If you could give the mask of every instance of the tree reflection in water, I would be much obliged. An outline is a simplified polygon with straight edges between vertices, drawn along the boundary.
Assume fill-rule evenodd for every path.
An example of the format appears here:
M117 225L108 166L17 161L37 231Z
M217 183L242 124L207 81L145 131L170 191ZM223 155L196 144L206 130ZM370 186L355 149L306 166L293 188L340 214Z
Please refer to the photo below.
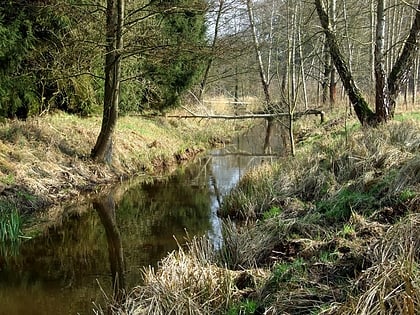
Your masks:
M117 225L115 207L115 202L112 193L111 193L95 198L92 203L99 216L105 230L108 246L109 259L113 286L113 298L118 303L123 301L125 294L124 264L124 259L121 235Z

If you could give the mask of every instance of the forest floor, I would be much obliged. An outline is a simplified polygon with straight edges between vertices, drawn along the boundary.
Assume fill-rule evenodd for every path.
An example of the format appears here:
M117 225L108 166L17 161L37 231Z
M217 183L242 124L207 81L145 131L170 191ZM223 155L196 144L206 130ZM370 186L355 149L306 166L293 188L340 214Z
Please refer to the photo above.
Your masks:
M300 128L296 156L285 158L274 164L264 164L247 173L236 187L224 200L220 215L226 218L223 229L224 242L221 248L215 248L207 238L193 238L188 245L164 258L157 270L144 269L144 284L134 288L129 292L124 304L110 305L115 314L349 314L420 314L420 118L418 113L398 116L396 120L375 128L363 128L353 119L337 119L307 130Z
M179 164L192 159L199 153L210 147L221 144L239 131L240 125L236 123L206 120L157 117L125 116L120 118L114 138L113 157L112 165L99 164L90 159L90 154L100 130L101 117L82 118L60 112L46 116L31 118L25 121L10 120L0 123L0 209L16 209L22 214L27 214L96 190L102 186L139 175L154 175L164 172L169 172Z

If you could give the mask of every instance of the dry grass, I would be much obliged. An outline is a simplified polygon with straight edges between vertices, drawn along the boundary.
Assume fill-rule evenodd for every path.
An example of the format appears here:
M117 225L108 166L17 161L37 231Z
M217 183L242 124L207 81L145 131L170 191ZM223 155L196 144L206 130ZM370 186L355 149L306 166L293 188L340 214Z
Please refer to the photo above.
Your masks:
M257 299L264 306L267 314L307 314L311 312L326 314L419 314L419 247L419 212L420 179L419 156L420 126L419 121L393 122L375 129L360 129L341 136L339 130L328 134L308 146L301 148L298 156L273 167L265 165L249 173L225 200L226 213L233 217L247 218L247 222L263 217L263 213L273 207L282 209L276 217L253 224L236 234L231 231L226 237L225 256L233 260L233 267L244 264L266 265L272 269L272 275ZM349 207L349 218L339 218L340 212L332 212L333 207ZM303 259L304 271L294 268L296 259ZM319 210L330 211L330 221L326 222L324 213ZM287 201L296 198L305 202L291 204ZM399 218L404 219L393 227L392 222L398 222Z
M142 173L154 173L169 169L183 160L188 160L211 144L213 137L225 139L227 135L236 133L237 126L233 123L186 120L157 118L150 119L139 117L120 117L115 137L114 156L112 165L108 166L95 163L88 158L93 147L100 128L100 117L80 118L62 113L58 113L47 117L29 119L25 121L8 121L0 125L0 191L9 198L17 195L17 191L24 191L36 199L44 201L36 204L42 205L54 203L60 200L77 196L84 190L91 190L97 186ZM33 203L26 206L28 211L37 206Z
M308 202L314 202L326 200L338 194L343 187L348 187L357 192L364 193L369 192L374 188L379 190L381 182L387 191L377 191L378 195L396 194L407 187L417 192L419 179L419 163L420 123L416 121L406 121L402 122L392 122L375 129L362 129L343 135L340 129L325 135L309 145L300 149L296 158L284 159L279 161L279 165L271 166L264 165L253 170L243 178L239 184L226 199L221 210L222 215L240 218L251 219L260 218L263 212L280 203L286 197L295 197ZM392 186L388 181L393 181Z
M382 239L375 247L372 252L373 258L373 265L364 272L355 284L355 289L356 295L347 302L340 305L336 305L324 311L323 314L353 314L362 315L385 314L401 314L412 315L419 314L420 308L420 276L419 272L420 254L420 235L418 232L420 228L420 217L418 213L408 216L399 223L389 229Z
M180 249L171 253L161 261L157 271L151 268L144 269L144 285L136 287L129 293L124 305L119 305L112 308L114 314L154 314L158 315L175 314L225 314L230 305L237 302L243 294L236 284L241 272L236 272L211 264L208 258L215 256L215 250L206 239L195 239L190 242L188 249ZM264 277L260 273L258 277ZM255 276L259 273L254 271Z

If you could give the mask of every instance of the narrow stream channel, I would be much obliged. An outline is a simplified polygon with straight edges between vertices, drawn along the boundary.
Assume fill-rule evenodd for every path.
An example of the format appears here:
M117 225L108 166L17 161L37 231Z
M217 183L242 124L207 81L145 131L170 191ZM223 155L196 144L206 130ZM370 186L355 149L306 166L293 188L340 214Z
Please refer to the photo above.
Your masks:
M273 158L262 154L263 150L264 128L260 126L252 129L225 148L214 150L185 167L181 167L169 177L159 178L146 182L136 180L122 187L114 187L115 207L113 211L114 225L110 224L119 238L118 241L124 256L124 269L125 287L129 289L141 282L141 268L150 265L155 266L169 252L177 248L177 242L184 243L187 231L190 236L199 235L208 235L217 247L222 244L221 233L221 223L216 213L223 198L236 184L242 175L251 167ZM104 305L104 293L111 295L112 281L110 267L114 265L108 251L110 240L110 230L103 215L94 201L83 204L68 205L62 210L64 214L60 223L44 229L39 236L23 241L14 257L0 252L0 315L93 314L94 305ZM280 137L274 134L272 140L272 152L282 155Z

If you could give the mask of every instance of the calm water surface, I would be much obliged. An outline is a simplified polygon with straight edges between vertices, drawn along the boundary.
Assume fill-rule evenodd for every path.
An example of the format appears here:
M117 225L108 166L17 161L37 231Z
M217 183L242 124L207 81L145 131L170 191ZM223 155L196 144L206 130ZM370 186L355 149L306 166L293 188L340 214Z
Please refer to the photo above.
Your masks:
M119 244L123 249L126 289L141 283L141 269L147 265L157 266L158 261L171 251L177 248L176 238L182 244L185 240L187 230L190 236L199 235L208 235L217 247L222 244L221 233L221 223L216 213L223 198L249 168L273 157L261 156L263 149L263 128L256 128L239 138L226 148L214 150L207 156L198 159L193 163L176 171L173 175L147 182L127 183L116 187L109 192L115 205L112 215L114 232L120 233ZM93 314L94 305L104 305L104 293L111 295L111 278L110 267L112 263L108 250L109 240L109 230L99 209L92 201L69 205L64 208L61 222L53 226L45 227L39 236L23 241L16 256L0 254L0 315L49 314ZM279 139L275 134L272 140L273 151L281 154ZM106 196L100 195L96 197L103 201Z

